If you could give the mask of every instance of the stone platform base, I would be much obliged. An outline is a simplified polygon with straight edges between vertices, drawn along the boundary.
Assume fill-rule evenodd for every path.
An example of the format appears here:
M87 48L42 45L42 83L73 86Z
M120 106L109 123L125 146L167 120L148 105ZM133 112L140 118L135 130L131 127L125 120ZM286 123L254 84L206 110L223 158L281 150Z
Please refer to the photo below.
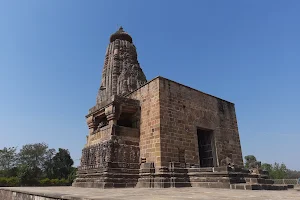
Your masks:
M192 187L213 188L228 189L249 190L287 190L289 186L285 185L267 184L258 184L242 183L234 184L218 182L191 182L193 183L186 182L176 182L178 183L167 182L161 183L163 182L151 181L153 182L143 183L139 183L138 182L137 187L142 188L167 188L174 187L172 188L187 187Z
M135 188L113 189L102 190L97 188L88 188L66 187L16 187L14 188L0 188L0 199L3 200L109 200L123 200L127 199L134 200L141 200L139 199L148 200L158 199L165 200L180 200L201 199L212 200L216 199L221 200L263 200L267 199L274 200L294 200L299 199L300 191L294 189L283 191L274 191L264 190L260 191L244 190L217 189L211 188L198 188L193 187L177 188L155 189L157 188Z
M262 173L260 174L253 174L248 170L242 168L222 167L194 168L183 168L178 164L172 162L169 168L163 168L158 169L144 168L141 169L140 177L138 181L137 187L156 188L183 187L194 187L217 188L235 189L250 190L287 190L289 186L285 185L275 185L273 180L267 179L267 175Z
M222 167L194 168L183 168L177 163L170 163L170 167L166 167L155 169L153 164L149 163L143 163L139 172L135 169L120 168L121 163L109 163L110 168L105 169L105 171L99 169L87 170L80 170L78 174L78 178L74 181L73 186L77 187L92 188L166 188L189 187L221 188L231 189L254 190L288 190L288 185L275 185L273 180L268 179L266 174L256 174L250 173L250 171L242 168Z

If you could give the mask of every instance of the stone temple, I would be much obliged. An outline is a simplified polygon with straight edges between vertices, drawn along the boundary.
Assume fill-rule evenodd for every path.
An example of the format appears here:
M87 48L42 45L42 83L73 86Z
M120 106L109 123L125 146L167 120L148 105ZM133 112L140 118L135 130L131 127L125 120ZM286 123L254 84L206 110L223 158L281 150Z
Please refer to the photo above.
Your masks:
M97 96L96 105L90 109L86 117L89 132L85 146L82 151L81 163L73 186L82 187L108 188L115 187L155 187L159 188L188 186L189 187L216 187L238 189L286 189L286 187L274 185L272 181L267 178L267 174L255 167L251 170L244 169L236 115L234 104L165 78L157 77L148 82L138 61L136 49L131 36L121 28L110 36L110 42L106 51L101 83Z

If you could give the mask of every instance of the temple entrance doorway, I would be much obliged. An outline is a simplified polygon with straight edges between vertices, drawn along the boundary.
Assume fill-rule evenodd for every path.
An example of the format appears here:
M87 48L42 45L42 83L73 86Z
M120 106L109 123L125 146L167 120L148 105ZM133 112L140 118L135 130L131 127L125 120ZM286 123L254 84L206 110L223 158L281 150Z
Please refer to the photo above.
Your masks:
M199 129L199 128L197 129L198 143L199 153L200 167L214 167L215 165L215 153L213 131L211 130Z

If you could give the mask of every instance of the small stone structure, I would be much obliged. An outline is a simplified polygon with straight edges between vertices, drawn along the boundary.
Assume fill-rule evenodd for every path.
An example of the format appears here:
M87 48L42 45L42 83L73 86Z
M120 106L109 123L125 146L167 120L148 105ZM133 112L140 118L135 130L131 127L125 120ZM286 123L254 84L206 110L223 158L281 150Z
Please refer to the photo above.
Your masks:
M101 83L97 96L96 105L90 109L86 117L89 131L86 144L82 152L81 162L76 179L72 186L105 188L116 187L175 187L190 186L217 187L237 189L281 189L286 187L276 187L262 171L256 170L254 174L243 168L243 161L234 104L159 76L148 82L138 62L136 49L129 34L120 28L117 32L111 35L109 44L106 52Z

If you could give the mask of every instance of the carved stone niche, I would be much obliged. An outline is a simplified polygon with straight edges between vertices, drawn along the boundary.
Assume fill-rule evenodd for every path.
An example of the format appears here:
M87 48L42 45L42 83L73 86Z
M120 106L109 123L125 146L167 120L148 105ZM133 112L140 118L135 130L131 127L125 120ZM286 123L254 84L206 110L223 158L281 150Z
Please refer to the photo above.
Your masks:
M93 114L86 117L87 124L89 129L89 133L92 134L96 131L97 131L101 128L109 124L108 123L108 122L103 110L100 112L93 113Z
M112 104L105 108L105 114L107 118L108 121L113 121L113 124L120 126L122 126L134 128L138 128L137 123L140 117L139 108L139 101L115 95L112 99Z
M134 128L139 128L140 112L140 105L138 100L136 100L115 95L111 99L110 103L103 107L99 108L86 116L86 119L89 130L90 135L97 133L104 127L110 125L111 127L116 126ZM113 135L113 129L112 132Z

